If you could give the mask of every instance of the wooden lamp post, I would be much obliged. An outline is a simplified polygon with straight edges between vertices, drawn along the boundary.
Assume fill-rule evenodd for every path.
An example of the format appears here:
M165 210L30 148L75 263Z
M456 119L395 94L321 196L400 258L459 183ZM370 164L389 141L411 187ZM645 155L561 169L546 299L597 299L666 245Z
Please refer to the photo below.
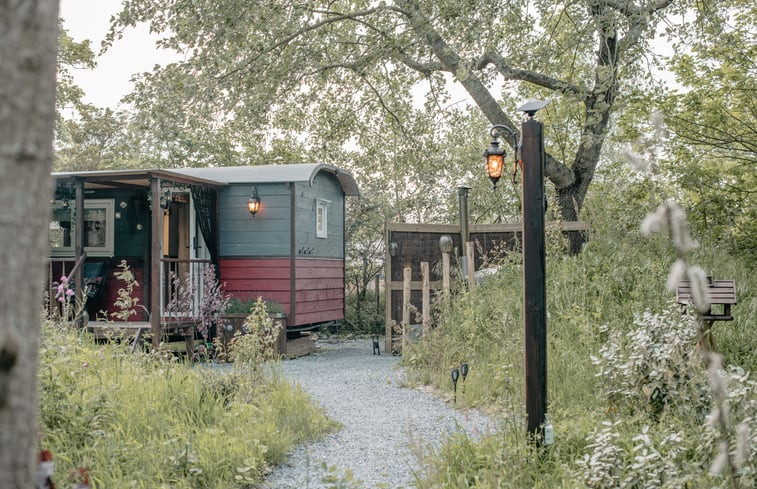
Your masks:
M546 311L546 292L545 281L546 273L544 221L546 208L544 185L544 155L543 126L533 115L547 105L548 101L528 102L518 109L529 116L521 125L523 225L522 234L523 258L523 308L525 343L525 392L527 419L527 429L538 447L545 441L544 430L546 422L547 392ZM504 154L493 142L491 147L484 153L488 175L495 184L502 173ZM491 132L496 141L495 131L502 129L511 134L517 149L517 136L514 130L506 126L493 126ZM488 172L499 168L499 174Z

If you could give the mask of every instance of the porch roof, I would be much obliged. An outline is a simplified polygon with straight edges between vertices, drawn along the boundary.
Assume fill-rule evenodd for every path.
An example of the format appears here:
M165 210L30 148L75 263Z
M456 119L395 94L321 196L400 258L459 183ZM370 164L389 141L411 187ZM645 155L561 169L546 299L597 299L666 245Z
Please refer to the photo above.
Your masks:
M319 172L323 171L335 174L346 196L359 196L359 190L356 182L351 174L332 165L314 164L273 165L199 168L148 169L65 172L52 172L53 179L60 180L79 178L83 180L85 188L149 187L151 178L158 178L168 181L214 187L219 187L234 183L270 183L307 182L312 186Z
M191 184L209 187L218 187L226 185L225 183L201 177L196 177L179 173L174 170L152 169L137 169L133 170L113 170L66 172L53 172L52 176L55 180L82 179L85 189L110 188L149 187L152 178L187 184Z

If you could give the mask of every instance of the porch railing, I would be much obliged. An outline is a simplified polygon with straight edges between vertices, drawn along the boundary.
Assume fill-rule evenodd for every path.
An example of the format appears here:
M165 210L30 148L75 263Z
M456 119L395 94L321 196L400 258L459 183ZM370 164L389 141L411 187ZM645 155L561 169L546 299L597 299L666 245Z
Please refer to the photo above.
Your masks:
M206 285L205 274L212 264L211 260L199 259L184 259L162 258L160 270L161 304L161 315L164 320L173 321L178 321L198 316L201 300L205 292Z
M57 287L62 276L66 276L69 281L69 288L76 290L79 284L74 283L77 270L82 267L87 257L86 253L83 253L78 261L73 257L51 257L48 262L47 291L46 303L48 311L48 317L61 317L64 309L61 303L56 299ZM79 308L77 303L74 309Z

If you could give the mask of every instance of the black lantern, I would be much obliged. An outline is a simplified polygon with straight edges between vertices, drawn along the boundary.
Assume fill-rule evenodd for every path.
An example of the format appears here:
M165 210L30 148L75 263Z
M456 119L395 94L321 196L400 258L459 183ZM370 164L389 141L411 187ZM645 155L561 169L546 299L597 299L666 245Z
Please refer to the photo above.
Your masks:
M460 373L458 368L453 368L451 374L453 382L454 397L454 401L456 404L456 389L457 383L459 376Z
M169 190L166 190L161 194L159 204L160 208L165 210L169 208L169 205L171 201L171 194Z
M502 176L504 169L504 161L506 154L505 150L499 148L499 142L495 136L491 143L490 147L484 151L484 157L485 161L486 173L492 182L495 189L498 181Z
M247 207L253 218L260 209L261 204L261 200L258 194L257 187L253 187L252 193L247 202Z
M507 126L501 125L493 125L490 131L491 138L493 138L488 149L483 152L487 176L491 179L494 189L496 189L497 183L502 176L504 170L506 151L499 147L499 131L503 130L509 134L513 140L513 148L517 147L517 134L514 130ZM517 161L517 151L516 153L516 163Z
M460 369L462 377L463 377L463 382L465 382L465 380L468 374L469 366L467 362L462 362Z

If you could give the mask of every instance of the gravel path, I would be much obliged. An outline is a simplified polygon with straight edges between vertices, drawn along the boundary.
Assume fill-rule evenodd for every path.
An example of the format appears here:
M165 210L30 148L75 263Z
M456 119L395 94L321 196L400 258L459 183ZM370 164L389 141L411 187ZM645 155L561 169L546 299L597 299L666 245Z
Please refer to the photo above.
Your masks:
M403 370L397 367L398 358L390 355L373 356L371 340L351 340L336 345L319 343L321 352L294 360L282 362L282 369L287 377L299 383L327 412L330 417L344 425L341 430L321 440L295 449L284 463L273 470L266 482L266 487L273 489L314 489L331 487L322 481L324 475L323 464L336 470L336 474L344 474L347 469L351 469L356 479L362 481L364 488L399 488L412 487L414 470L418 466L409 446L411 441L425 445L438 443L449 433L461 430L474 434L490 429L493 425L488 419L474 411L456 411L433 396L414 389L402 388Z

